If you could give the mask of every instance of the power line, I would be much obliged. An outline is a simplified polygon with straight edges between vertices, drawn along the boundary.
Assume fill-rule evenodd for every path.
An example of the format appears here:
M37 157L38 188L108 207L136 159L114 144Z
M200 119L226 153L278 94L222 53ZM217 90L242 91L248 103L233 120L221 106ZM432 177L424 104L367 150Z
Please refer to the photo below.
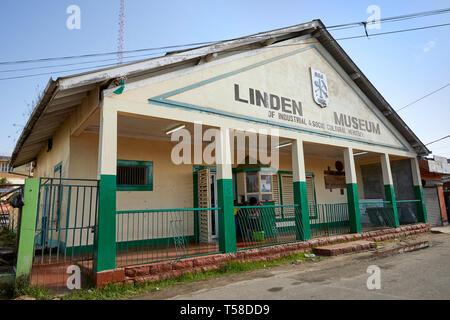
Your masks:
M424 17L431 16L448 13L450 12L450 8L444 8L446 9L441 9L429 11L410 14L390 17L372 21L369 22L365 21L356 22L344 24L331 26L327 27L327 29L333 29L337 30L346 29L350 28L363 26L365 24L368 26L382 22L383 23L395 22Z
M434 143L445 139L450 138L450 135L446 135L448 136L445 136L429 143L425 144L427 146Z
M43 66L31 67L27 68L15 69L0 70L0 73L14 72L27 71L42 69L60 67L78 65L93 63L96 63L110 61L114 61L118 59L116 58L110 58L108 59L94 60L79 62L64 64L60 64ZM127 59L139 57L146 57L153 56L161 54L161 52L152 52L154 53L149 53L138 55L128 56L123 59Z
M184 44L158 47L146 48L124 51L120 51L97 53L79 55L55 57L23 60L7 61L0 61L0 65L4 65L39 62L46 62L50 61L71 59L93 57L99 56L114 55L147 51L161 50L206 45L224 41L230 41L236 39L227 39L223 40L219 40ZM384 18L367 24L368 25L379 22L399 21L400 18L407 19L418 18L424 16L436 15L450 12L450 8L446 8L437 10L417 13L401 16ZM352 23L344 24L326 27L326 29L338 29L344 26L355 26L353 27L361 26L364 22L354 22ZM265 38L268 36L255 35L246 37L250 39L255 38ZM286 32L280 32L278 33L271 33L271 35L283 34ZM378 34L370 34L372 36Z
M447 84L422 97L406 105L399 109L395 111L398 112L420 101L424 99L429 96L430 96L447 87L450 86L450 83Z
M66 72L84 70L88 69L99 68L117 65L117 63L112 64L101 65L82 68L76 69L65 70L50 72L27 75L16 76L12 77L0 78L0 81L5 80L9 80L18 79L37 76L43 75L47 75L57 73L62 73ZM433 25L421 27L407 29L376 33L370 34L370 36L375 36L386 35L405 32L415 31L446 26L450 26L450 23L444 23L446 24ZM280 45L275 45L271 47L273 48L282 47L295 46L309 44L314 44L317 42L303 42L299 43ZM361 38L366 38L366 35L355 36L347 37L332 39L333 41L344 40L356 39ZM246 49L233 49L225 51L229 52L240 52L248 50ZM187 53L185 54L177 54L178 57L186 57L196 55ZM140 49L141 51L145 49ZM133 60L129 62L134 62Z

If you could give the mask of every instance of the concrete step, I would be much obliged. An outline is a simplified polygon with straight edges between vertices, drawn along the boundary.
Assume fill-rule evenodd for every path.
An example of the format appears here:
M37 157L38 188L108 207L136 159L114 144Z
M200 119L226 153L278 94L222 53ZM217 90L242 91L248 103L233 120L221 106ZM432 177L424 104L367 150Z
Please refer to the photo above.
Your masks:
M353 252L358 252L377 248L375 241L359 240L358 241L354 241L325 246L317 247L313 248L313 252L318 255L329 256L335 256Z

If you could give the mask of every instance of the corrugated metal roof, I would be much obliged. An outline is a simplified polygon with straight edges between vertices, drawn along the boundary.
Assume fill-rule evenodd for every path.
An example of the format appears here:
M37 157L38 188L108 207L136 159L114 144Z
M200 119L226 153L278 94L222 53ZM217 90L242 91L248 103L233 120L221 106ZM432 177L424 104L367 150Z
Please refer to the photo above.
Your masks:
M31 115L16 145L11 157L11 163L14 168L34 160L39 152L60 126L75 109L79 106L90 90L98 86L106 86L117 77L126 76L129 82L152 75L158 72L162 73L172 71L174 67L183 68L213 53L225 53L234 54L233 49L248 50L297 37L301 35L310 34L315 37L324 46L367 96L390 121L415 149L419 155L425 155L431 153L397 114L328 32L320 19L314 21L285 28L277 29L239 38L219 42L209 45L172 52L162 57L153 58L69 76L61 77L56 80L50 80L38 104ZM185 52L191 52L187 57Z

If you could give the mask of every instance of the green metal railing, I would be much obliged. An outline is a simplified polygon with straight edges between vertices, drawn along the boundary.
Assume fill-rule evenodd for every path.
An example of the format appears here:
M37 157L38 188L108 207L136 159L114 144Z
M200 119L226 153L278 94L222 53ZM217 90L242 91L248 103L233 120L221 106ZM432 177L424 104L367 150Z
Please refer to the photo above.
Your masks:
M421 205L421 200L397 200L397 209L399 220L400 225L402 225L413 224L418 223L418 206Z
M269 205L265 206L241 206L235 207L235 215L237 239L237 246L238 250L243 250L258 247L267 246L298 241L301 231L300 207L297 205Z
M311 233L311 237L318 237L350 233L349 217L348 212L348 207L347 203L338 203L336 204L309 204L310 225Z
M88 261L92 260L93 254L93 245L97 215L98 199L98 181L90 179L40 178L39 194L38 201L38 210L36 220L35 247L33 260L33 264L57 263L71 261Z
M366 202L360 202L361 226L366 231L394 227L395 225L394 211L393 210L392 203L388 201L370 201Z
M168 209L117 211L116 218L116 266L121 267L142 264L166 260L170 260L215 253L219 253L218 238L213 235L213 221L219 208L187 208L185 209Z

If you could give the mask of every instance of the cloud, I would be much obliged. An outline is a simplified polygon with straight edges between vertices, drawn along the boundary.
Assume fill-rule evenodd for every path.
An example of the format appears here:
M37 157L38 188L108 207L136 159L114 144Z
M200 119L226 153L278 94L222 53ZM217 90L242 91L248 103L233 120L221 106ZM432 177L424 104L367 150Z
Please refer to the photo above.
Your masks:
M423 48L423 52L426 53L430 51L436 44L436 42L434 41L430 41L428 42L427 42Z

